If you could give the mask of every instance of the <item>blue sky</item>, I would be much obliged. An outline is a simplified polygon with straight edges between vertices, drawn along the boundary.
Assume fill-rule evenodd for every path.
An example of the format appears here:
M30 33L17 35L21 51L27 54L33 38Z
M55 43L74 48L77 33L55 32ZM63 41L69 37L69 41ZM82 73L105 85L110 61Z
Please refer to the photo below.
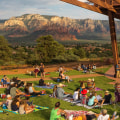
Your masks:
M73 5L66 3L63 2L58 0L0 0L0 19L7 19L14 16L20 16L24 14L33 14L48 15L52 15L68 17L78 19L84 19L88 18L95 19L105 20L109 18L108 17L95 12L90 11ZM84 2L88 0L86 0L78 0Z

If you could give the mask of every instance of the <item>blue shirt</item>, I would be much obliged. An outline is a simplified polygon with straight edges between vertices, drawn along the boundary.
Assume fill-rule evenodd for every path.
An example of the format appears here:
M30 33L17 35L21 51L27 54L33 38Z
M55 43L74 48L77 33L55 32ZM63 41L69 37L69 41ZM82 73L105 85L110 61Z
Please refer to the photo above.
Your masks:
M93 97L89 99L88 104L90 106L94 105L94 101L96 97L95 96L91 96Z

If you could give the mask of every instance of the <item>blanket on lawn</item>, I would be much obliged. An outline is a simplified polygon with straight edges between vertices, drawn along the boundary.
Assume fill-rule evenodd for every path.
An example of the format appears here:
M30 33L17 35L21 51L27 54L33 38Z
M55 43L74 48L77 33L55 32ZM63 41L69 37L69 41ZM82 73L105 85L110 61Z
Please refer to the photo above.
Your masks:
M28 97L26 96L31 97L37 97L37 95L29 95L27 94L24 96ZM45 94L41 94L40 96L47 95Z
M73 117L81 116L82 115L87 115L85 114L90 115L95 114L95 113L91 111L87 111L79 110L80 111L74 110L64 110L67 114L66 113L66 118L69 119L69 116L73 115Z
M48 86L40 86L38 85L34 87L37 87L45 89L53 89L55 85L58 85L56 84L51 84ZM63 84L62 83L63 87L64 87L68 86Z
M47 107L36 105L33 112L35 112L41 110L49 109L49 107ZM14 113L15 114L19 114L19 112L14 111L6 109L4 109L5 111Z
M102 91L103 89L97 87L96 86L95 91Z
M82 104L81 105L81 101L80 100L76 101L71 101L71 97L68 97L61 100L72 103L72 105L75 105L84 107L88 109L98 108L102 106L99 105L94 106L90 106ZM102 104L105 105L110 105L108 104Z

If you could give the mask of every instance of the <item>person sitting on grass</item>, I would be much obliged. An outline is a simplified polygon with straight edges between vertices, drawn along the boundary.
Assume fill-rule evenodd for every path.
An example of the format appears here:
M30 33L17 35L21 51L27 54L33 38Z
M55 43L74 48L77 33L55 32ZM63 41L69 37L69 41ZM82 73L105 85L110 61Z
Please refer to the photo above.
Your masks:
M33 83L29 83L28 89L28 93L31 95L39 95L40 96L42 92L40 91L36 91L33 86Z
M10 94L12 97L13 98L18 95L24 95L26 94L22 92L18 89L17 88L17 83L14 83L10 89Z
M108 104L112 103L112 96L113 95L109 94L109 91L105 91L105 95L102 101L101 106L104 104Z
M8 79L6 75L4 75L1 81L1 84L4 86L2 87L7 87L7 81Z
M57 85L54 85L53 91L53 95L52 96L56 98L57 92Z
M80 92L79 94L80 88L77 88L74 92L73 97L74 101L78 101L76 100L80 99Z
M23 100L21 101L20 102L19 109L19 113L22 114L27 114L31 112L33 112L34 108L28 106L24 100Z
M39 81L39 86L47 86L48 84L44 82L44 78L43 75Z
M86 93L87 95L87 90L85 88L81 91L81 95L82 93L80 100L81 98L81 103L85 105L86 105L86 101L88 97L87 97Z
M58 119L65 120L64 118L60 118L62 117L60 116L64 114L66 117L66 112L58 107L60 107L60 102L56 102L55 104L55 108L52 109L50 116L50 120L57 120Z
M71 95L67 93L66 93L62 87L64 86L60 83L57 87L56 93L56 97L61 99L67 97Z
M119 118L119 115L116 116L117 112L115 111L113 114L111 119L110 118L109 114L107 114L107 110L106 109L102 109L100 114L96 114L97 118L97 120L109 120L115 120Z
M85 88L85 85L82 81L80 84L80 95L82 90L83 89Z
M96 106L98 104L98 100L96 98L97 95L95 91L93 94L92 92L92 96L91 94L88 101L88 106Z
M11 104L11 110L14 111L18 111L19 109L20 103L21 99L20 101L20 96L18 95L17 97L16 95Z
M60 74L61 79L63 79L67 80L68 84L70 80L70 77L63 74L63 71L61 71Z

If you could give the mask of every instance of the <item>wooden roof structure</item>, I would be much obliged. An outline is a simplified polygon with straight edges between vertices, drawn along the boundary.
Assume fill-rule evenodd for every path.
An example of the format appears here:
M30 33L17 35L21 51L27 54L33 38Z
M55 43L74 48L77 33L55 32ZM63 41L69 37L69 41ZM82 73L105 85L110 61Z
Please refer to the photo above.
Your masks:
M119 19L120 19L120 0L87 0L87 2L82 2L79 0L59 0L73 5L74 5L90 10L101 14L106 15L109 17L109 22L110 28L111 40L112 48L114 60L115 72L115 76L118 77L117 75L117 71L120 70L120 69L119 69L115 67L120 65L118 65L119 63L119 58L118 53L117 42L116 38L115 23L114 18Z

